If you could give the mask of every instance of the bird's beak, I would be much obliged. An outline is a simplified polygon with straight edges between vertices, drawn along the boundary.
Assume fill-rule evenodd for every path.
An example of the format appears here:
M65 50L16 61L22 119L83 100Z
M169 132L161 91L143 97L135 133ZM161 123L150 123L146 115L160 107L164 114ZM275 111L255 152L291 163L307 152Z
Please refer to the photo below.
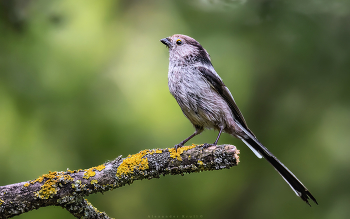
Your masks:
M160 41L164 44L169 48L171 47L171 43L169 39L170 38L164 38L160 40Z

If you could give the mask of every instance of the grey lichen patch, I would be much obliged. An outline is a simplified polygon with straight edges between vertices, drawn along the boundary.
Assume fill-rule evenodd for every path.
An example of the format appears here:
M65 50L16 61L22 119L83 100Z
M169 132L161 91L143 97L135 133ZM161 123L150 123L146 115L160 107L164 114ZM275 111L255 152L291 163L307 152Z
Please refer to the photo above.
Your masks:
M57 203L62 204L72 204L77 202L77 197L75 196L66 196L64 197L63 197L57 200Z
M75 188L76 193L77 192L81 191L82 187L81 180L78 180L74 181L71 185L74 190Z

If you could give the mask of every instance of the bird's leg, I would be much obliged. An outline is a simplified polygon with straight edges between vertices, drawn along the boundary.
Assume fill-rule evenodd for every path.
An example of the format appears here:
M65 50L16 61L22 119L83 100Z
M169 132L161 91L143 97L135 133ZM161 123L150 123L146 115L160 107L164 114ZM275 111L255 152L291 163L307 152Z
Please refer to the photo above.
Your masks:
M204 146L202 147L207 148L211 146L216 146L220 137L223 130L223 128L221 128L218 135L216 141L212 144L210 144L206 143L202 145Z
M217 145L219 139L221 135L224 128L221 128L217 137L216 142L215 140L214 145Z
M173 147L176 149L176 150L181 147L187 142L195 136L199 134L204 130L202 129L196 129L196 131L191 135L187 138L178 144Z

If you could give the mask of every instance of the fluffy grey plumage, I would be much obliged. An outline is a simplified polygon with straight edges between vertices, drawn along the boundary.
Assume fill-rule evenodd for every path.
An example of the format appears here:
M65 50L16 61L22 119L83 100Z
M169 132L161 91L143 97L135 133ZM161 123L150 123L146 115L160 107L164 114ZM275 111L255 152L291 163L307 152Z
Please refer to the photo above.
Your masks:
M265 147L259 142L253 133L248 127L230 92L212 66L209 54L196 40L188 36L178 34L163 39L160 41L169 48L169 61L168 82L169 90L176 100L184 114L192 123L196 131L190 136L174 147L176 148L181 147L189 140L196 135L200 134L205 128L218 130L219 134L213 145L216 145L222 132L228 133L242 140L259 158L263 157L268 160L290 186L296 194L309 204L308 199L310 198L317 204L316 200L302 183Z

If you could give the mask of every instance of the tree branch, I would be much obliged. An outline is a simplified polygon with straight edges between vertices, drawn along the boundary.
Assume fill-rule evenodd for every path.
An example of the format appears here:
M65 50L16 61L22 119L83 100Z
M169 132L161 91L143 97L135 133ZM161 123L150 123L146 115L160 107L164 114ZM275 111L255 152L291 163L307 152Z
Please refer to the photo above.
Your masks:
M77 218L110 218L104 212L100 212L87 201L84 197L94 193L104 192L130 184L137 180L157 178L170 174L172 175L213 170L229 168L238 164L239 160L238 156L239 152L234 145L224 145L212 146L205 149L201 146L192 145L179 148L176 152L175 148L144 150L136 154L123 158L120 156L114 160L98 166L83 170L68 170L65 172L50 172L41 176L35 180L8 185L0 187L0 218L10 218L40 207L53 206L60 206L66 209Z

